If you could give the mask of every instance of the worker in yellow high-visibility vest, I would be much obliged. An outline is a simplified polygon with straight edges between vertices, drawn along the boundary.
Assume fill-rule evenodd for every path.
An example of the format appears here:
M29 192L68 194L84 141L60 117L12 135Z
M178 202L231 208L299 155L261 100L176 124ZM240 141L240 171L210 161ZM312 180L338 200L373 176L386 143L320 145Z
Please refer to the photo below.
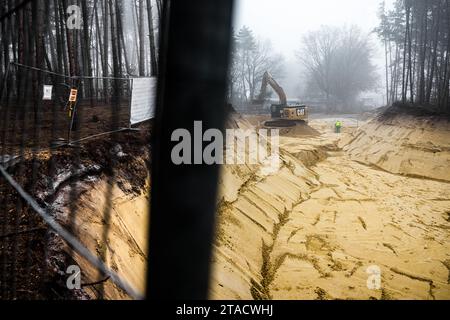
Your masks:
M336 133L339 134L341 133L342 123L342 122L338 120L335 124Z

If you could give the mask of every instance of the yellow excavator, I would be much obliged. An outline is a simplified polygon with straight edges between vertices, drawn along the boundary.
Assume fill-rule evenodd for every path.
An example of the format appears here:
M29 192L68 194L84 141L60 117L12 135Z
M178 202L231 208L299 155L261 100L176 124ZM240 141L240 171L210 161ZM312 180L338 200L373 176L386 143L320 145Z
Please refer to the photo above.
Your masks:
M271 105L271 114L272 120L265 123L265 126L270 127L292 127L299 123L308 123L308 106L297 104L288 104L286 95L283 89L269 72L265 72L263 77L260 94L257 100L252 103L255 105L263 105L267 94L267 87L270 86L275 91L279 98L279 104L275 104Z

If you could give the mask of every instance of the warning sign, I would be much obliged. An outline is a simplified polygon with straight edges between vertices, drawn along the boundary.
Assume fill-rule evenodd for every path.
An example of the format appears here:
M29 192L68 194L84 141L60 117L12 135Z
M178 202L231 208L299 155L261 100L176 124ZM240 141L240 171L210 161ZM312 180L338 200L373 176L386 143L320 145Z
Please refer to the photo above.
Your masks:
M44 85L43 90L43 100L50 100L52 99L52 95L53 87L52 85Z
M76 89L71 89L69 100L69 102L76 102L77 100L78 90Z

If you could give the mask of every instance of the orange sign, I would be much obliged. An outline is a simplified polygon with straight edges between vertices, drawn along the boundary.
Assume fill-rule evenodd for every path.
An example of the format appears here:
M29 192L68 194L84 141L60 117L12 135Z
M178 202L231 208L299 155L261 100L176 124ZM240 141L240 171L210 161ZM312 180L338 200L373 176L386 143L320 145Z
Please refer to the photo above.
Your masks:
M77 101L77 97L78 91L77 89L71 89L69 100L69 102L75 102Z

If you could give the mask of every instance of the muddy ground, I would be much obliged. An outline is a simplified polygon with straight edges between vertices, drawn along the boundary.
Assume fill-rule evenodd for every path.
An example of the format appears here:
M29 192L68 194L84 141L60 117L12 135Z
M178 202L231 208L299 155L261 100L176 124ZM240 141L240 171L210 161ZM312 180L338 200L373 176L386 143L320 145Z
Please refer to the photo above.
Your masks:
M282 132L281 143L283 165L276 174L263 176L257 166L224 167L223 175L218 232L215 248L213 282L211 288L211 297L217 299L450 299L450 176L450 126L447 120L431 119L427 116L397 115L390 117L368 121L355 116L317 116L310 121L310 128L296 128ZM368 286L369 273L373 266L381 270L381 287L373 289ZM261 118L245 117L238 122L244 128L261 125ZM333 133L333 125L338 118L344 123L344 133L340 135Z
M87 141L75 148L42 149L35 152L25 150L23 156L8 165L8 171L41 206L47 208L64 227L71 231L93 252L107 260L107 256L111 255L108 236L113 233L120 238L126 238L123 233L117 233L114 218L114 202L119 192L122 200L137 198L143 196L148 201L147 193L149 178L150 151L149 146L151 125L147 123L140 127L141 131L124 132ZM0 234L0 265L2 266L0 284L0 299L78 299L107 298L109 291L120 292L104 275L100 274L85 261L74 253L61 238L53 233L36 213L31 210L27 205L4 180L0 178L0 197L2 205L0 212L1 229ZM68 291L65 283L67 276L65 272L68 266L74 264L81 265L83 272L83 291ZM95 229L101 236L86 231L87 226L91 232L93 224L86 224L86 213L96 218ZM142 208L142 214L148 219L148 211ZM87 211L85 207L93 205L93 211ZM96 235L95 244L88 240ZM121 297L126 298L125 294L121 292ZM95 198L91 199L95 189Z
M130 102L124 99L119 103L115 101L98 101L82 100L77 103L73 110L74 117L69 117L69 107L64 103L60 103L53 101L44 101L38 106L31 102L19 103L12 101L0 108L0 148L1 154L17 154L22 146L26 150L36 148L44 150L53 146L55 142L68 141L72 142L92 136L129 127L130 111Z

